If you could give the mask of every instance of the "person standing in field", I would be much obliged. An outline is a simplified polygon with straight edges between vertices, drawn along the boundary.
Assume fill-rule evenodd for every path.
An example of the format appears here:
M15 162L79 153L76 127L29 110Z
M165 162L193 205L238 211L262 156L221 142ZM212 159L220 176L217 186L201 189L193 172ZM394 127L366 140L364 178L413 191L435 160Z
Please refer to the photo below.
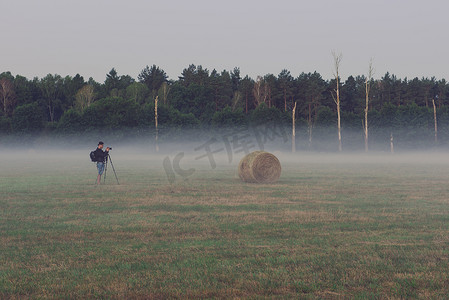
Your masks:
M109 153L110 148L108 146L104 152L103 150L104 144L101 140L98 144L97 149L93 152L95 157L98 172L97 179L97 185L99 185L101 181L101 177L105 169L105 163Z

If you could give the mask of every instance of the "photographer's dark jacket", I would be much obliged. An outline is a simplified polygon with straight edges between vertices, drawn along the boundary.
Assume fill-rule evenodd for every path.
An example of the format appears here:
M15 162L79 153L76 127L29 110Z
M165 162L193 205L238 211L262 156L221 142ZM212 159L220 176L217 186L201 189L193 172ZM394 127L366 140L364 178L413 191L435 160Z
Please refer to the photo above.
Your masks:
M95 158L97 162L105 162L107 155L108 157L108 152L106 151L101 150L103 149L98 148L94 151L95 155Z

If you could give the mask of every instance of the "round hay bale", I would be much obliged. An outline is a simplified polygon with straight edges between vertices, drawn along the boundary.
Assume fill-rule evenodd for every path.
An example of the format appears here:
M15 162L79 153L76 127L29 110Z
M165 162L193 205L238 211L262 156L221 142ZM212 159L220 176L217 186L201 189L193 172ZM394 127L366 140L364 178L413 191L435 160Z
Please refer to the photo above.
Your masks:
M238 170L239 177L245 182L260 183L272 183L276 182L279 178L281 173L281 165L277 157L270 153L262 151L255 151L250 153L241 159L239 163Z

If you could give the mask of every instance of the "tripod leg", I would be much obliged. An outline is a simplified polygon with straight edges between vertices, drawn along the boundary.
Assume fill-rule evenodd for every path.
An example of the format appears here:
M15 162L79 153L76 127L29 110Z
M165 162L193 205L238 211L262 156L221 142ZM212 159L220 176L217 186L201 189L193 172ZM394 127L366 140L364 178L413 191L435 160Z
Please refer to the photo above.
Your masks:
M104 163L104 184L106 180L107 165L107 159Z
M109 155L109 160L110 160L113 171L118 185L120 184L115 170L112 160Z

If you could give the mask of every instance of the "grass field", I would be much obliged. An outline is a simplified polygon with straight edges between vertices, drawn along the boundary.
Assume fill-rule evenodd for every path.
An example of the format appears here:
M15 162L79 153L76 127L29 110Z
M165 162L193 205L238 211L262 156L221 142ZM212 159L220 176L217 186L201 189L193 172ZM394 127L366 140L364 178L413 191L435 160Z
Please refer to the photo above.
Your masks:
M298 159L286 162L281 159L283 170L280 182L272 185L245 184L235 178L235 164L221 164L214 171L206 165L199 165L191 178L170 184L162 168L162 159L113 158L122 185L115 185L109 170L106 185L95 187L95 167L89 163L85 150L78 159L77 154L55 154L50 159L37 154L30 156L3 156L0 162L0 298L233 298L386 298L446 298L449 292L449 163L441 159L418 160L378 156L376 160L364 162L367 158L360 154L355 161L349 156L311 157L298 155Z

